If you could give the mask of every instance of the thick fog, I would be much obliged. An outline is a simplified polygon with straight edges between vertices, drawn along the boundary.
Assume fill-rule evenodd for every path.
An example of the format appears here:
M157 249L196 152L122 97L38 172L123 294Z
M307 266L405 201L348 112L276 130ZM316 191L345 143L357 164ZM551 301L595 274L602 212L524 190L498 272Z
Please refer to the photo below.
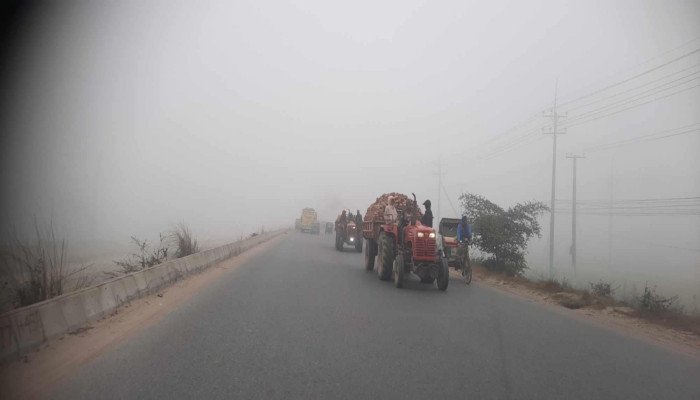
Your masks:
M431 199L436 217L460 215L458 196L463 191L481 194L503 206L529 200L551 201L552 135L542 134L553 122L543 114L553 108L556 79L561 128L567 132L557 137L555 268L557 275L582 284L608 278L630 291L649 282L699 308L700 302L700 51L700 1L620 1L434 2L401 0L340 2L178 1L60 2L18 10L21 19L6 31L0 108L3 224L29 225L33 217L52 218L80 252L128 244L130 235L151 238L178 222L186 222L203 243L222 243L257 230L291 226L303 207L315 207L322 220L333 220L341 207L364 210L381 193L397 191ZM576 275L571 266L572 161L566 153L586 154L577 165L578 227L578 259ZM532 242L528 258L531 274L547 274L549 215L542 217L543 237Z

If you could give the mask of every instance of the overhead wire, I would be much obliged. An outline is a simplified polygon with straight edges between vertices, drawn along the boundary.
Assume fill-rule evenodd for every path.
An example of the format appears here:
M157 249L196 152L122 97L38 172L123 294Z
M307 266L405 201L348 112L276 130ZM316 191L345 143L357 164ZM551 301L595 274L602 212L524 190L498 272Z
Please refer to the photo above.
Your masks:
M641 92L627 98L618 100L593 110L588 111L571 118L567 122L575 122L606 111L647 98L659 93L679 87L699 79L700 77L696 77L677 84L675 85L664 88L663 87L675 82L670 82ZM689 76L687 76L678 80L686 79Z
M441 186L444 193L455 215L459 215L459 213L455 208L451 200L450 196L445 187L441 182Z
M700 48L696 48L698 49L693 50L664 63L663 63L645 71L637 74L633 76L617 82L606 86L602 88L568 101L562 102L558 105L562 107L572 103L592 96L631 81L635 79L653 72L680 60L688 57L694 54L700 53Z
M700 133L700 123L696 123L676 128L653 133L639 136L619 141L592 146L582 149L582 152L588 153L605 150L626 145L662 139L682 135L694 133ZM662 136L656 136L661 134L667 134ZM679 130L682 132L673 132Z
M661 97L659 97L637 104L618 110L605 114L578 121L573 121L576 123L568 123L569 121L563 127L568 128L581 125L590 122L604 118L610 116L632 109L660 100L673 96L680 93L700 87L700 84L682 89L668 94Z
M562 123L563 128L578 126L588 122L616 114L691 89L695 87L684 88L668 95L618 110L616 108L639 101L654 95L677 88L700 78L686 79L700 73L700 71L696 71L673 80L668 81L644 91L636 93L630 97L624 98L574 117ZM510 151L541 140L541 137L535 137L536 128L527 132L495 147L477 158L483 161L490 160ZM649 85L663 80L696 67L700 65L698 64L675 72L633 88L628 89L605 98L596 100L585 105L575 107L568 110L579 109L588 106L632 92ZM664 64L664 66L693 54L697 52L688 52L684 57L679 57ZM524 127L531 119L518 125ZM617 83L630 82L634 77ZM647 72L659 69L655 67ZM682 82L675 85L671 85L677 82ZM645 74L637 74L637 77ZM516 130L512 128L508 131Z
M635 91L643 87L648 86L654 83L667 79L672 76L692 69L700 66L700 64L696 64L691 67L686 68L667 75L663 77L647 82L638 86L621 91L609 96L592 101L591 102L568 108L563 107L565 112L568 112L582 108L588 107L596 104L619 96L628 93ZM700 70L698 70L682 77L674 81L667 82L657 87L664 86L674 82L700 73Z

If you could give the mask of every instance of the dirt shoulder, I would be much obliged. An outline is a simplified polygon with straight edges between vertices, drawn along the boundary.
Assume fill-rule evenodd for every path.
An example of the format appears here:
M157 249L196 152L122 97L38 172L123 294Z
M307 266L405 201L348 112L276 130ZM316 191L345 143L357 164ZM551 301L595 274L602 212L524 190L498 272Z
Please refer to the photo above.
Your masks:
M179 305L188 300L196 293L217 280L224 274L241 267L251 258L265 251L282 239L285 235L283 234L234 257L209 268L201 273L187 278L155 294L136 300L121 308L114 314L76 332L70 333L43 345L35 351L19 360L0 365L0 399L28 399L43 398L60 381L74 372L81 366L105 352L115 347L121 342L137 333L141 330L158 322Z
M476 284L486 286L510 295L549 306L553 311L562 313L577 318L584 319L621 333L635 337L646 342L657 344L672 350L700 358L700 335L690 331L674 328L655 321L638 317L632 308L613 302L589 301L581 304L581 295L576 293L549 291L535 283L521 278L515 278L489 272L481 266L474 266L474 280ZM460 279L458 271L450 270L454 278Z

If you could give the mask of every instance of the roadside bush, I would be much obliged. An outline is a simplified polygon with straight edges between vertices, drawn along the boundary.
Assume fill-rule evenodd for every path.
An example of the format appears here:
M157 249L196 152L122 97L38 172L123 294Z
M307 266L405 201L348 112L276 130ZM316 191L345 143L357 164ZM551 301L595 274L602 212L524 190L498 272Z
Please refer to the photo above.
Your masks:
M4 239L0 251L0 273L3 293L1 300L0 309L4 310L25 306L61 295L67 292L89 286L93 281L83 273L91 266L87 265L71 268L67 260L67 242L63 237L57 235L52 220L43 226L35 220L31 238L22 237L14 228Z
M613 289L611 283L601 280L597 283L589 282L590 287L593 294L597 296L604 297L612 298L614 293L615 289Z
M114 277L139 271L162 263L167 260L169 249L167 245L167 238L161 233L159 236L159 243L154 249L147 240L141 240L133 236L131 238L132 242L137 246L137 252L133 253L127 258L114 262L120 269L113 271L105 272L105 274Z
M183 223L179 223L169 234L169 238L175 248L175 257L178 258L194 254L200 251L198 243L196 239L192 234L188 226Z
M549 210L544 203L531 201L517 204L507 209L501 207L479 195L469 193L465 193L460 196L461 206L468 220L473 224L475 233L473 242L476 247L483 252L490 255L483 264L486 268L511 275L520 275L527 267L525 257L528 241L534 236L541 236L541 230L538 218L541 214Z
M660 314L672 312L682 313L682 307L677 304L678 296L664 297L656 293L656 287L645 285L644 292L641 296L639 296L636 302L639 310L643 313L652 314Z
M174 258L179 258L200 252L200 248L197 240L191 232L188 226L184 223L180 223L167 234L159 233L159 243L155 246L151 245L147 240L141 240L134 236L131 237L132 242L136 245L137 251L126 258L114 262L121 269L104 273L110 276L115 277L139 271L162 263L168 260L170 256L171 246L174 250Z

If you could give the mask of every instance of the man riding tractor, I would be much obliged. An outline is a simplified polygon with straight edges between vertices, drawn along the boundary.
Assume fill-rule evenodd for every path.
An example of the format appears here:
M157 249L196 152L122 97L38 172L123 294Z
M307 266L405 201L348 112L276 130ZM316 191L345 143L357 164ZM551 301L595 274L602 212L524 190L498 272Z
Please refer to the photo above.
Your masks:
M403 287L405 275L412 272L417 275L423 283L432 283L437 280L437 285L440 290L446 290L449 282L449 274L447 261L438 250L436 244L436 233L432 228L424 225L417 218L419 211L414 195L413 201L409 201L405 208L397 210L394 206L394 202L391 198L384 212L384 222L379 229L379 257L378 274L380 279L391 277L395 286L399 288Z
M335 229L336 234L335 245L336 250L343 252L344 244L354 247L355 251L362 252L362 248L363 244L361 234L361 229L357 224L354 217L349 217L353 214L346 215L346 211L344 209L341 214L336 220Z

